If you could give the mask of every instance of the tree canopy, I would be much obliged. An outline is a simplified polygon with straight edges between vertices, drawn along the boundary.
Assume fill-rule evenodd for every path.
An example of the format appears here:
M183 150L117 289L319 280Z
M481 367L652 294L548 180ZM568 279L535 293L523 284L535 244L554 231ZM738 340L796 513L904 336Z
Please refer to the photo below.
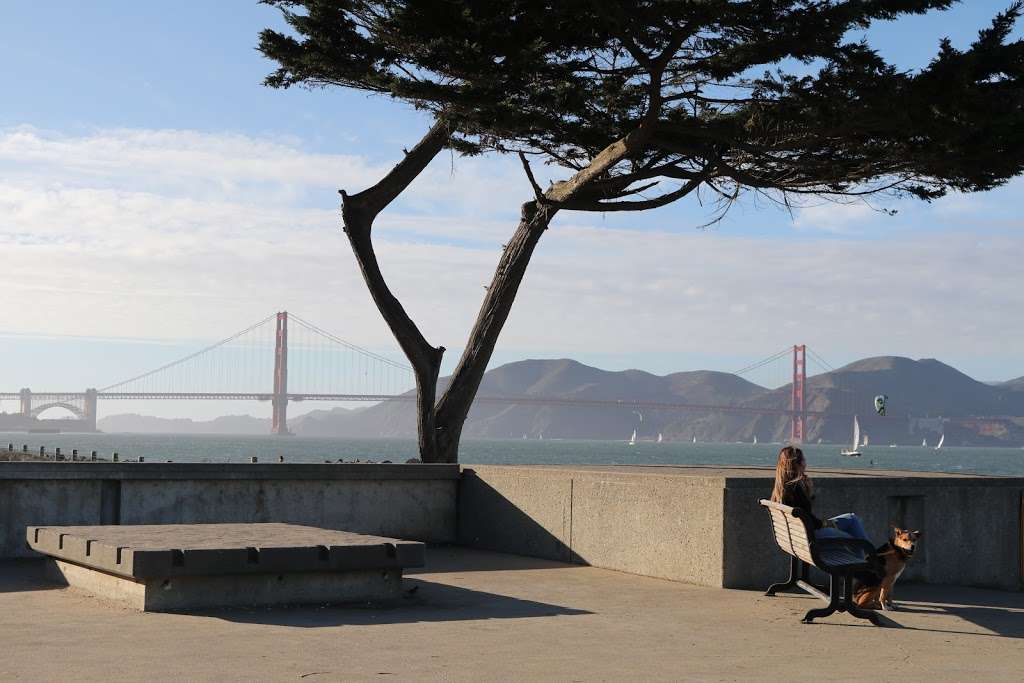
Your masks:
M965 51L942 39L931 63L916 72L900 71L857 35L874 22L949 8L955 0L650 0L634 2L579 0L418 0L367 2L343 0L265 0L282 10L293 32L263 31L259 49L280 65L267 79L269 86L342 86L386 95L433 112L447 124L450 145L463 152L514 151L579 172L612 143L624 140L630 149L613 164L596 172L561 208L603 211L644 209L667 204L703 185L727 203L749 190L784 198L790 194L853 195L889 190L931 199L949 191L989 190L1021 172L1023 160L1024 42L1009 39L1023 3L1014 1Z
M1024 41L1011 39L1024 0L1014 2L964 51L943 40L926 68L902 72L858 36L875 22L950 8L950 0L262 0L282 10L290 31L263 30L259 49L279 66L265 81L270 87L346 87L390 97L434 114L434 125L378 183L354 195L341 191L344 228L373 299L412 364L416 378L419 448L424 461L456 461L462 427L537 243L559 210L630 211L661 207L700 190L719 200L720 214L747 191L787 203L802 195L845 197L887 192L931 199L950 191L990 190L1023 171ZM388 287L377 262L371 237L373 221L446 146L467 154L517 152L535 193L522 207L520 222L505 245L461 358L443 395L434 402L443 348L430 345ZM533 161L561 167L568 176L543 189L535 178Z

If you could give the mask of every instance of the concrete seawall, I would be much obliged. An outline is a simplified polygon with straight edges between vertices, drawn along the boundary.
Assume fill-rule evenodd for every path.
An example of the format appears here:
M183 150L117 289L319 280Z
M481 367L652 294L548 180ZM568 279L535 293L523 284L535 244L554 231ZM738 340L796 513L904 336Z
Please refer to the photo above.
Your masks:
M770 495L774 472L761 468L535 466L531 467L472 466L464 468L460 493L459 542L475 547L572 562L709 586L758 589L787 575L788 559L774 545L767 516L757 501ZM922 546L902 580L1017 590L1022 589L1022 516L1024 512L1024 478L977 477L919 473L815 471L818 513L825 516L854 511L861 516L869 534L881 544L892 524L923 530Z
M33 556L24 543L26 525L154 524L220 522L286 522L432 542L455 541L458 470L457 465L355 464L233 464L0 462L0 558Z
M222 464L15 462L0 464L0 558L31 556L23 536L28 525L78 525L243 522L286 522L439 543L457 542L472 547L581 564L708 586L758 589L786 575L789 559L774 546L767 516L756 502L770 493L773 472L763 468L546 466L468 466L447 465L363 464ZM1016 590L1024 589L1024 478L965 476L907 472L813 471L819 516L856 511L877 543L884 541L892 524L923 530L921 547L901 580Z

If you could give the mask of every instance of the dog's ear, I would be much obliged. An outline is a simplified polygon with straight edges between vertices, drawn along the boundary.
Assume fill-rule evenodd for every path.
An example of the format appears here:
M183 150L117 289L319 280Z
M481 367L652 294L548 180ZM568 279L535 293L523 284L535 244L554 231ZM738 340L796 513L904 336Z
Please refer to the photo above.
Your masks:
M893 526L892 528L894 537L895 536L897 536L903 532L901 528L897 526Z

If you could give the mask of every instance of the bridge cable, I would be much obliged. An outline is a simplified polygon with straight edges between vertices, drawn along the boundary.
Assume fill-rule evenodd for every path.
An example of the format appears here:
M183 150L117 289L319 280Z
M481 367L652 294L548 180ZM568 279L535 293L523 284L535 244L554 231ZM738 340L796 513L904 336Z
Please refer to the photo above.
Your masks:
M335 335L305 320L294 314L289 313L289 318L310 330L325 337L338 344L339 344L364 356L369 357L398 369L410 372L414 371L411 367L407 366L346 341Z
M742 375L762 367L792 352L792 348L786 348L771 356L734 372L735 375Z
M163 371L186 362L204 354L237 339L246 334L275 319L277 314L275 313L239 332L229 337L182 358L155 369L117 383L105 387L98 390L99 393L105 393L112 389L117 388L136 381L144 379Z

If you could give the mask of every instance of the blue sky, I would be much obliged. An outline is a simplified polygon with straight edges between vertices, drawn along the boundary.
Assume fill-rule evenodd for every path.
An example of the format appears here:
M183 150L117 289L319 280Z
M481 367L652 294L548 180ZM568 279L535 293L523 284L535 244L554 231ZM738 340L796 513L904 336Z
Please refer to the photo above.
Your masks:
M0 60L7 66L0 117L0 239L10 265L0 279L9 305L0 326L0 374L5 388L101 385L163 363L286 307L362 346L398 355L368 298L337 228L336 188L359 189L374 180L427 127L424 118L403 105L353 92L266 89L260 82L272 66L254 50L260 28L280 25L276 10L245 0L212 2L8 2L0 26ZM696 230L709 213L693 201L645 214L599 216L566 213L544 239L496 355L497 363L525 357L571 357L612 369L637 367L660 373L690 369L734 370L789 344L806 341L835 366L862 356L888 353L942 359L983 380L1024 375L1017 343L1021 336L1021 223L1016 210L1020 182L995 192L926 204L901 202L890 218L865 206L817 205L790 216L774 208L744 204L712 230ZM384 268L431 340L458 353L500 248L528 191L517 167L506 159L440 159L381 222L378 236ZM1004 2L966 2L952 10L872 28L869 40L903 68L918 68L933 55L939 35L965 46ZM201 416L224 407L151 405L139 410Z

